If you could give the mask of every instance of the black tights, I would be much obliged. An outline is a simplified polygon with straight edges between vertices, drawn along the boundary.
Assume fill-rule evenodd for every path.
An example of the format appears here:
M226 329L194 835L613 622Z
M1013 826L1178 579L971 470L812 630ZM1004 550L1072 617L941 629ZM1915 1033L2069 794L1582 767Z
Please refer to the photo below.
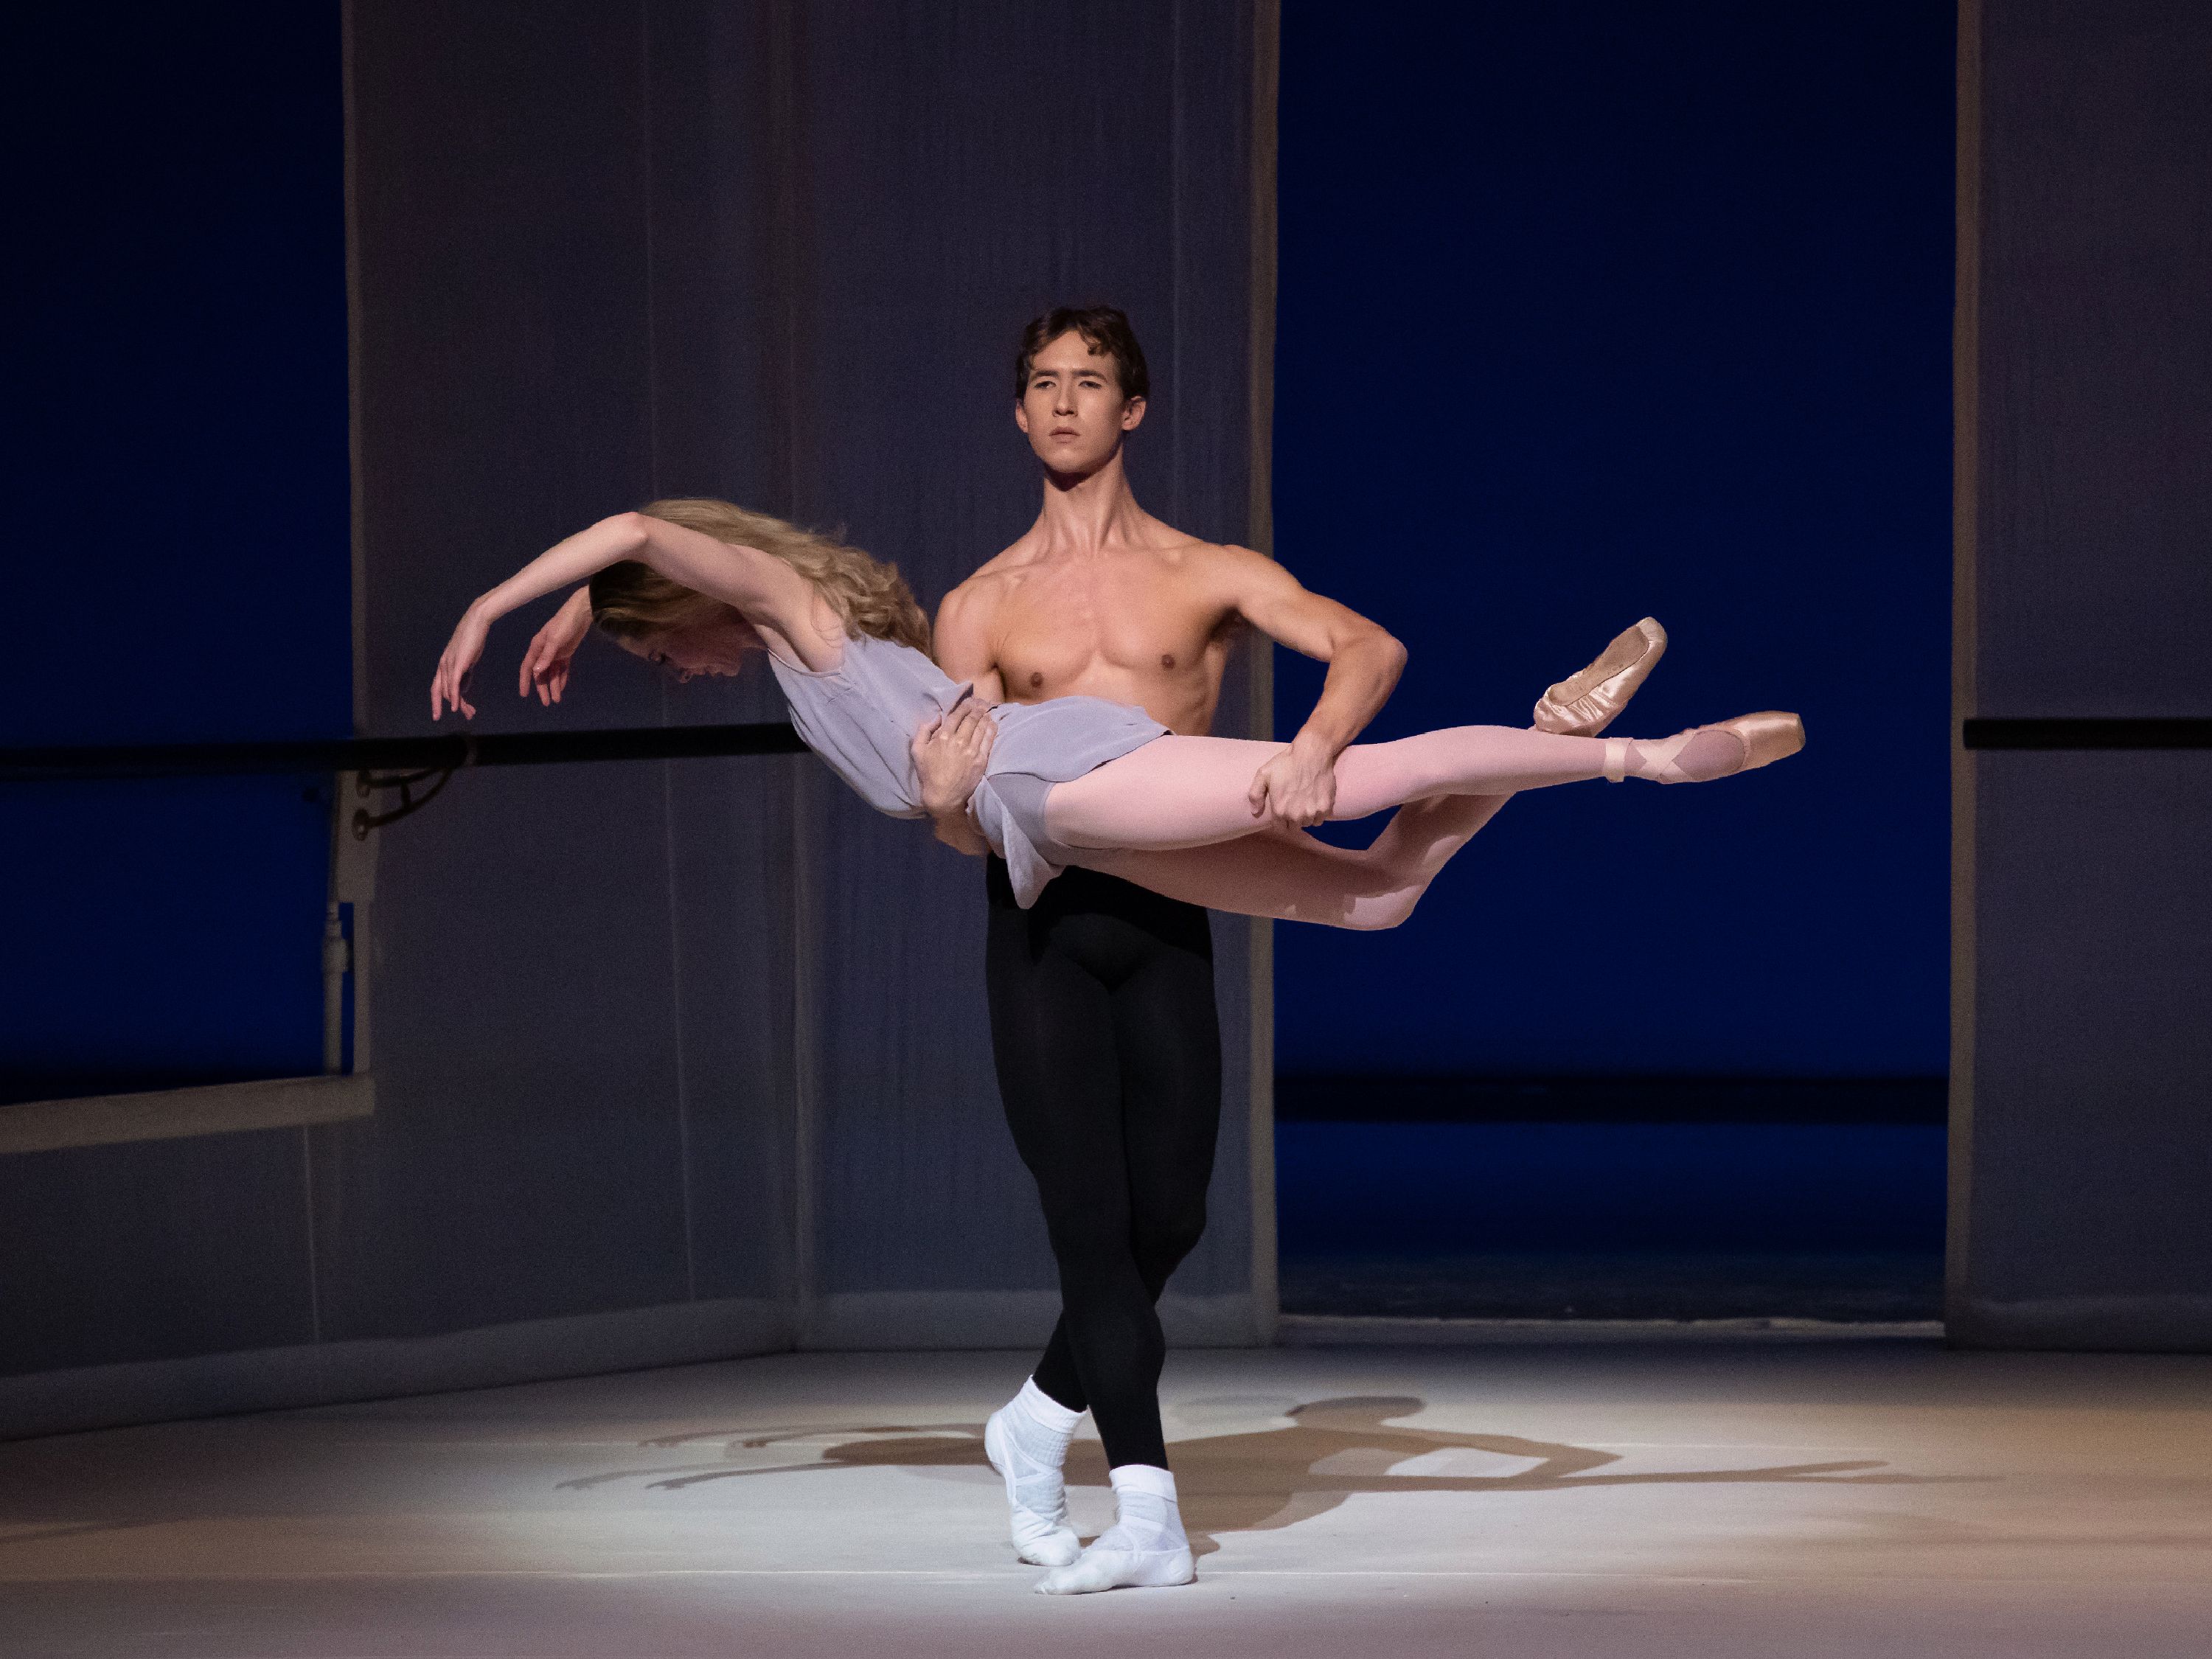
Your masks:
M1206 912L1079 867L1054 878L1029 912L1016 906L1003 863L990 860L987 978L997 1073L1007 1120L1020 1155L1036 1179L1060 1279L1063 1312L1034 1375L1040 1389L1067 1408L1091 1410L1109 1465L1167 1466L1156 1393L1165 1347L1155 1304L1170 1274L1200 1237L1220 1115L1220 1048Z

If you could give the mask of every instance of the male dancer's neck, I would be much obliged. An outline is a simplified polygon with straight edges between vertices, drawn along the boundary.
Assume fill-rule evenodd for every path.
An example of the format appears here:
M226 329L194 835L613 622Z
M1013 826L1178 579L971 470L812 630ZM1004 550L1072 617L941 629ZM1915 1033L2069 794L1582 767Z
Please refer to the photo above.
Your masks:
M1086 473L1064 473L1045 469L1042 506L1036 526L1052 552L1079 555L1098 551L1118 541L1137 538L1150 519L1135 500L1124 469L1121 448L1118 446L1099 466Z

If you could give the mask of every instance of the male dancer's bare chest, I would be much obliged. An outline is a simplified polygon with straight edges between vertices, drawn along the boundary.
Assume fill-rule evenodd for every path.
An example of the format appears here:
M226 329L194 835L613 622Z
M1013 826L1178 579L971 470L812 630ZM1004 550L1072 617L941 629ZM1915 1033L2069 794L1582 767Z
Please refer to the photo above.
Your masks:
M1036 702L1060 696L1090 696L1141 707L1170 729L1194 736L1207 731L1218 696L1226 650L1218 618L1171 595L1135 596L1064 592L1024 594L1000 611L996 653L1006 696L1012 702Z

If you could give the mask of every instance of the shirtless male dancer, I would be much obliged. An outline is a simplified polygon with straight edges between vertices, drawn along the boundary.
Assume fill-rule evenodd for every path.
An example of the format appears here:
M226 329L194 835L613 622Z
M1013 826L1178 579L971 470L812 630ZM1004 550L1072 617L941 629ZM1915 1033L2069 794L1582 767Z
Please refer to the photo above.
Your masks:
M1037 1587L1054 1594L1188 1581L1193 1571L1165 1455L1157 1391L1165 1348L1155 1304L1169 1276L1200 1239L1216 1146L1222 1067L1206 912L1079 866L1054 878L1031 909L1018 908L1004 862L989 858L986 975L997 1073L1006 1116L1019 1152L1036 1181L1060 1277L1064 1310L1031 1378L987 1426L986 1449L1006 1482L1014 1544L1022 1559L1054 1569ZM1334 763L1393 690L1406 652L1382 628L1303 586L1279 564L1254 550L1207 543L1161 522L1138 505L1124 471L1123 442L1145 416L1149 374L1124 313L1105 307L1051 310L1025 329L1016 363L1014 419L1043 467L1042 512L1027 533L946 596L935 623L934 653L942 668L988 701L1032 702L1085 695L1139 707L1177 734L1208 732L1233 633L1240 623L1330 665L1318 703L1288 748L1252 779L1254 828L1321 823L1335 800ZM1070 1433L1087 1407L1103 1443L1121 1518L1085 1552L1067 1522L1060 1471ZM963 812L938 820L939 838L966 852L988 853Z
M1051 1594L1188 1582L1194 1573L1166 1461L1156 1392L1164 1348L1154 1302L1202 1231L1219 1116L1220 1054L1206 912L1081 866L1065 869L1026 911L1018 905L1006 865L993 857L988 874L987 981L1002 1102L1018 1150L1036 1178L1060 1276L1064 1311L1032 1377L986 1427L985 1449L1007 1484L1014 1546L1024 1559L1053 1569L1036 1588ZM1214 713L1232 631L1241 623L1330 665L1322 696L1296 738L1256 771L1248 793L1255 832L1290 836L1328 817L1336 797L1335 763L1394 689L1405 652L1382 628L1304 587L1267 557L1183 535L1141 510L1127 484L1121 442L1142 422L1148 385L1144 357L1121 313L1105 308L1054 311L1029 325L1017 362L1015 418L1044 467L1042 511L1028 533L947 596L936 624L936 655L946 673L972 680L982 699L1026 703L1082 695L1140 707L1172 732L1204 734ZM1583 673L1551 689L1536 715L1543 730L1590 735L1603 728L1664 647L1663 633L1646 619ZM1511 797L1445 794L1400 806L1388 831L1400 858L1429 875ZM1060 1466L1083 1410L1092 1411L1118 1494L1119 1520L1085 1552L1067 1523ZM592 625L588 589L579 589L534 638L521 665L521 690L559 701L576 647ZM914 753L923 799L965 803L981 773L971 720L968 737L918 735ZM936 818L939 836L963 852L988 851L963 809Z

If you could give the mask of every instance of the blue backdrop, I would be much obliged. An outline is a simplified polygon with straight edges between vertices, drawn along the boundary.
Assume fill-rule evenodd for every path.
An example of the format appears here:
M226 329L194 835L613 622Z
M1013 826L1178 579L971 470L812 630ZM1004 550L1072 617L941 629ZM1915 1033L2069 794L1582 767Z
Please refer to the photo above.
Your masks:
M1307 580L1383 620L1412 646L1412 666L1377 734L1468 720L1522 720L1536 693L1647 610L1676 640L1627 727L1652 732L1759 706L1801 709L1813 741L1802 760L1713 789L1572 788L1515 802L1396 934L1278 929L1279 1065L1283 1070L1856 1075L1940 1073L1943 1061L1951 8L1894 0L1821 10L1732 3L1342 8L1292 1L1284 30L1276 544ZM261 5L46 20L7 57L11 223L28 232L9 267L11 639L0 673L8 743L336 735L349 729L342 145L335 9ZM1 1041L10 1090L313 1069L325 811L298 781L5 789ZM1285 659L1278 719L1287 732L1309 708L1319 675Z
M1772 770L1705 788L1578 786L1515 801L1395 934L1278 928L1278 1065L1284 1071L1857 1076L1941 1073L1945 1066L1953 9L1928 0L1871 0L1849 8L1592 0L1542 6L1348 7L1291 0L1283 29L1276 550L1305 580L1384 622L1411 647L1409 671L1376 735L1468 721L1524 723L1536 695L1647 611L1671 630L1673 649L1620 730L1650 736L1754 708L1798 709L1810 733L1807 754ZM1312 704L1319 671L1279 653L1278 731L1287 736Z
M351 732L343 142L338 7L252 3L52 11L11 26L6 63L9 436L3 450L10 536L9 649L0 656L0 701L7 745L342 736ZM319 950L329 819L316 778L0 786L0 1098L319 1070Z

